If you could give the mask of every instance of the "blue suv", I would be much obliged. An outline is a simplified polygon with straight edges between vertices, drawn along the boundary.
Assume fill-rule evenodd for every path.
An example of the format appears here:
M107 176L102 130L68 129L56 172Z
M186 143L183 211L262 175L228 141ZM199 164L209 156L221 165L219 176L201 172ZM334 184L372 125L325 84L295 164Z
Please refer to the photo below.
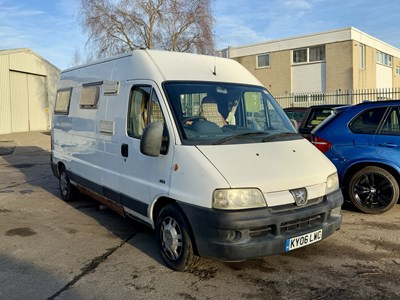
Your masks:
M345 197L353 203L362 212L374 214L385 212L394 206L399 201L400 167L400 100L365 102L355 105L335 108L333 114L312 131L311 142L327 156L337 167L340 183Z

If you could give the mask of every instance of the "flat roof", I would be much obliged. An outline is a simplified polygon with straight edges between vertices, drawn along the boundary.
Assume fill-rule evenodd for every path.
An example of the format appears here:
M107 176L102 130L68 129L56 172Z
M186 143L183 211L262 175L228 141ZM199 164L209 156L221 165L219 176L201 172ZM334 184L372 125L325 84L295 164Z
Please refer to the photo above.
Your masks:
M353 27L345 28L310 34L274 40L268 41L262 43L252 44L235 47L229 47L219 51L230 58L253 55L263 53L297 49L312 46L325 44L344 41L354 40L396 57L400 57L400 49L397 48Z

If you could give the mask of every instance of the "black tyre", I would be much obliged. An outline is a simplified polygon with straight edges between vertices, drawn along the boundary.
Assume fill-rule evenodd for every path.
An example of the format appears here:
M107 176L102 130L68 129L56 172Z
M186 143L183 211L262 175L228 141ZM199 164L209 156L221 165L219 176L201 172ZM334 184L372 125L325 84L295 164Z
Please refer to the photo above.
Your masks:
M161 255L167 266L176 271L188 271L194 268L199 259L194 253L188 225L179 209L174 205L168 205L163 207L157 219L156 228L156 238L160 251Z
M386 170L379 167L369 166L357 171L351 178L347 190L349 198L356 208L365 213L374 214L382 213L393 207L397 202L399 198L399 184L391 173Z
M75 186L72 185L67 174L65 167L61 167L59 179L59 185L61 196L64 201L69 202L75 200L78 194L78 191Z

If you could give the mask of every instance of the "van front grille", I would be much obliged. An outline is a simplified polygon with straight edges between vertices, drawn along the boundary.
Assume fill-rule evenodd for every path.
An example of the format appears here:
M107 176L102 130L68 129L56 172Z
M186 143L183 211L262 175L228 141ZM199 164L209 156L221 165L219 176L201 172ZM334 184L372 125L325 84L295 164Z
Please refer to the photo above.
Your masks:
M322 216L320 215L316 215L314 216L308 217L294 220L287 222L282 223L280 227L281 232L286 232L288 231L302 229L322 222Z
M249 235L251 238L267 236L266 235L272 232L272 230L271 226L259 226L261 227L250 228L249 231Z

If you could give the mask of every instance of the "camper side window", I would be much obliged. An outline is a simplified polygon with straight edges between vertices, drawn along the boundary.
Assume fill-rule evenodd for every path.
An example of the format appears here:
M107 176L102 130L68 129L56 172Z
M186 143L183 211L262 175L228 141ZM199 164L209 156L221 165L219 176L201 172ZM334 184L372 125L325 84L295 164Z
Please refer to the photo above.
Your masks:
M55 103L54 112L56 114L67 114L69 113L69 109L71 96L72 87L67 89L58 90Z
M80 107L82 108L89 109L93 109L97 108L100 92L100 87L102 83L101 84L95 83L91 84L83 85L80 97Z
M136 138L140 138L146 125L151 122L160 122L164 123L164 119L157 96L154 92L152 94L152 88L149 86L134 86L131 91L129 105L127 123L127 130L128 136Z

